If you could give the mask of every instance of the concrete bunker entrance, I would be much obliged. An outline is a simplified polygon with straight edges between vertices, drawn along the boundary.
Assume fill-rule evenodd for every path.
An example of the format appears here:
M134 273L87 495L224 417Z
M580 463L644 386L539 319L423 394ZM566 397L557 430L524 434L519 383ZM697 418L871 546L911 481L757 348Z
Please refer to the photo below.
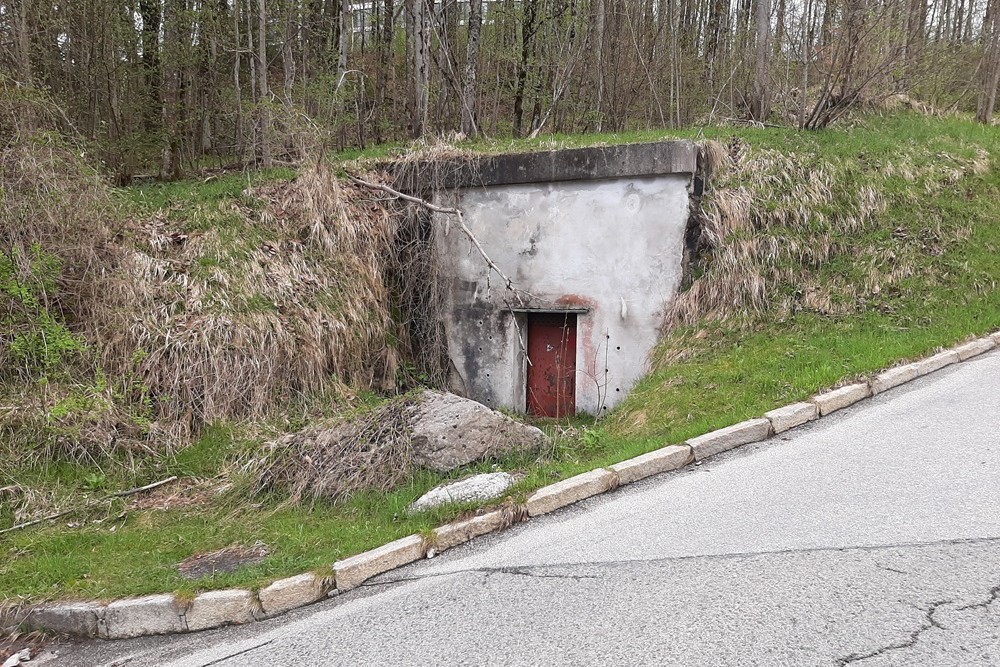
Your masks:
M434 260L448 362L448 388L486 405L558 418L581 413L599 415L618 404L646 371L648 355L658 339L664 313L681 283L692 180L697 168L697 149L691 142L677 141L470 158L434 165L433 201L437 206L459 212L465 233L457 230L450 213L438 212L431 228ZM402 167L396 178L399 189L427 193L427 165ZM496 272L503 276L506 289L498 288Z

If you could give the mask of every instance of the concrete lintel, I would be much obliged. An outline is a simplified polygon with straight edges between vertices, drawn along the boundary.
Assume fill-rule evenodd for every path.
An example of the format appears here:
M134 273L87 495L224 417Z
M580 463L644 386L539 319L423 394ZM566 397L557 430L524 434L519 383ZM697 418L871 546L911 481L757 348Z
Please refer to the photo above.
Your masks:
M656 142L484 156L464 159L458 158L436 162L392 163L384 165L393 175L396 187L408 192L423 192L438 188L456 188L640 177L676 174L691 176L696 172L698 147L688 139Z

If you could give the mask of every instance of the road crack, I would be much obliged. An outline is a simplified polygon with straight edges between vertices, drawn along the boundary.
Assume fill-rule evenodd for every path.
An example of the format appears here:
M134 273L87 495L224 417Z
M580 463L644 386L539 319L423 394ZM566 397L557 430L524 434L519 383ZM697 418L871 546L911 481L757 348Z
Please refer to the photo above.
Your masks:
M925 621L920 627L910 633L909 637L901 642L885 646L864 654L855 653L843 658L838 659L837 663L838 667L842 667L880 656L893 651L901 650L913 647L918 642L921 635L933 628L946 629L933 617L939 608L953 602L953 600L945 600L932 603L925 611Z
M971 604L956 608L956 611L964 611L972 609L987 608L999 599L1000 599L1000 584L992 588L989 592L987 600L984 602Z
M586 579L598 579L598 575L581 575L554 573L537 572L525 567L502 567L488 571L486 575L499 574L504 574L543 579L568 579L578 581Z

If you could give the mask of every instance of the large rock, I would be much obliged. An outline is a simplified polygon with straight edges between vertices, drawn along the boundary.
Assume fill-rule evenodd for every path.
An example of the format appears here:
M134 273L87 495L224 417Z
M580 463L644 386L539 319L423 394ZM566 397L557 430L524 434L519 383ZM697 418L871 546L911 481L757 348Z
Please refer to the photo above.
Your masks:
M429 510L446 504L489 500L498 497L514 484L516 480L513 476L505 472L479 474L462 480L441 485L430 490L415 501L407 508L407 512L411 514Z
M477 402L453 394L428 390L409 410L408 421L411 428L413 453L415 463L437 471L448 471L492 455L515 451L537 451L549 442L544 433L537 428L522 424Z

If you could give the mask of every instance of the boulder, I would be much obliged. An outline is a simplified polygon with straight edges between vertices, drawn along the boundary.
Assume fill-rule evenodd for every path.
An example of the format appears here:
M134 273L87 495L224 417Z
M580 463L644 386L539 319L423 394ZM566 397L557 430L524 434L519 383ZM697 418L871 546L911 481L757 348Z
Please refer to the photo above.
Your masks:
M504 472L478 474L465 479L441 485L430 490L410 505L406 511L410 514L426 511L450 503L485 501L498 497L514 484L516 480L513 476Z
M548 439L540 429L520 423L477 402L444 392L426 390L420 400L409 407L408 422L411 429L413 458L415 463L439 472L449 471L489 456L515 451L538 451L548 443Z

